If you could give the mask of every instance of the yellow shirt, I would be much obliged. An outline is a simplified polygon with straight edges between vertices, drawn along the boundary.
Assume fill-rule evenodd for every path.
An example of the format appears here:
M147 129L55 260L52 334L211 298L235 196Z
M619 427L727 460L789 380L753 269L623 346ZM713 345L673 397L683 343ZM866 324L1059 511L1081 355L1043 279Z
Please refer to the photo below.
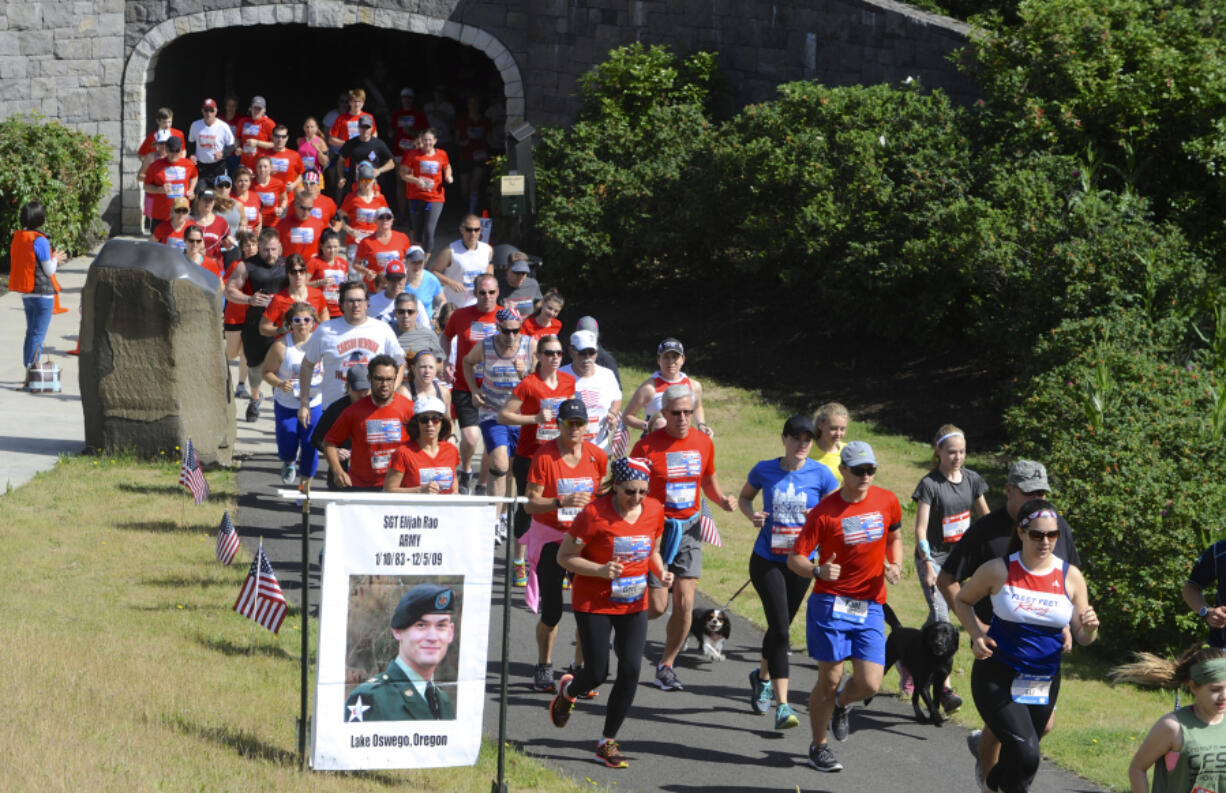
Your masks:
M841 487L842 483L842 477L839 468L841 461L841 451L845 444L840 441L830 453L822 453L819 446L817 448L818 454L814 459L823 464L831 471Z

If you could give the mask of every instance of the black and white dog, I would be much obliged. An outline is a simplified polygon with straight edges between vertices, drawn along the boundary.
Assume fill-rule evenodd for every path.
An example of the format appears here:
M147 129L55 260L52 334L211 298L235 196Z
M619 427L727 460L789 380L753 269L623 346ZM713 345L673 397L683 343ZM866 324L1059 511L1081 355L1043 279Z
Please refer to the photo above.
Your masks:
M691 636L695 639L705 658L709 661L725 661L723 650L725 643L730 637L731 622L726 612L722 608L693 609L689 638L687 636L686 647Z

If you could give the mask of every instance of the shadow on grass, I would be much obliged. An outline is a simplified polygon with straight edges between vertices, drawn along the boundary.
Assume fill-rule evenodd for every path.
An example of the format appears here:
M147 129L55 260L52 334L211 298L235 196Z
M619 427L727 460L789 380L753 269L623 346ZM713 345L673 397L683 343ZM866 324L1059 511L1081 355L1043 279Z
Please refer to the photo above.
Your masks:
M239 656L259 655L277 659L291 660L295 663L299 663L299 655L290 653L281 647L258 642L253 647L250 642L234 642L227 639L197 635L195 640L203 647L230 657Z
M189 492L180 484L151 485L124 483L117 484L117 489L123 492L142 494L161 495L178 495L185 499L190 498ZM233 494L223 491L211 491L206 500L210 502L224 502L233 498Z
M146 586L175 587L197 587L201 588L222 587L235 587L235 581L225 579L184 576L172 576L168 577L143 579L138 582Z
M197 525L180 525L177 521L165 520L158 521L137 521L118 524L119 528L143 532L163 534L200 534L203 529Z

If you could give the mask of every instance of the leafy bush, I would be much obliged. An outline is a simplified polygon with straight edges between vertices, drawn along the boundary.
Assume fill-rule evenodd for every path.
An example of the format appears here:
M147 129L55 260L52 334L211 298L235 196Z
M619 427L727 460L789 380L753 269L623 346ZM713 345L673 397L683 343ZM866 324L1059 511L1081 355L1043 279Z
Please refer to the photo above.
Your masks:
M1100 641L1107 651L1164 650L1185 644L1205 632L1204 624L1184 606L1179 591L1199 553L1226 529L1226 382L1203 364L1203 351L1183 355L1187 325L1173 318L1154 323L1136 307L1111 318L1073 319L1045 336L1035 357L1052 367L1021 383L1015 405L1006 413L1006 426L1011 436L1010 455L1044 460L1053 481L1054 495L1073 528L1090 588L1091 600L1104 623Z
M6 154L0 161L0 227L10 232L0 236L0 257L7 261L11 231L18 229L20 208L28 201L38 198L46 208L47 222L43 228L57 248L62 247L75 254L88 246L100 203L109 187L108 166L111 157L107 142L102 136L89 136L55 121L47 121L39 117L12 116L0 123L0 150Z

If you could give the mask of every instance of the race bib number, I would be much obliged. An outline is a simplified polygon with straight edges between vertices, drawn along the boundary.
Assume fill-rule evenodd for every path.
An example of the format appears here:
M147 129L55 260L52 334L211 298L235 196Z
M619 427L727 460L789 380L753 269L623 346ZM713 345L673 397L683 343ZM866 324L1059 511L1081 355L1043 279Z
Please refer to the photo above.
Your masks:
M398 444L402 441L402 425L399 419L366 419L366 441L370 445L393 443Z
M635 576L621 577L611 582L610 601L617 603L635 603L640 601L646 592L647 582L646 573Z
M311 155L307 155L302 157L304 169L310 171L315 170L316 164L316 157Z
M869 610L869 602L865 600L858 600L836 595L832 607L833 616L837 619L858 624L862 624L866 622Z
M685 509L693 507L696 501L697 485L693 482L666 482L665 493L665 506L672 509Z
M274 205L276 201L276 194L273 192L258 192L257 190L256 194L258 197L262 206L266 207L270 207Z
M949 544L957 543L969 527L971 522L971 514L969 510L957 514L945 516L942 521L942 529L944 541Z
M358 222L369 224L374 223L376 219L377 209L375 208L356 208L356 218Z
M244 141L243 148L246 153L254 155L257 151L255 137L250 137Z
M454 472L449 467L438 467L436 468L423 468L419 469L419 474L420 484L425 485L431 482L437 482L441 492L448 492L452 487L454 476Z
M384 269L391 262L400 260L400 252L392 250L394 251L384 251L376 253L375 258L377 263Z
M584 477L576 478L559 478L557 485L557 494L559 498L578 492L594 493L594 483L590 478ZM557 511L558 523L570 525L582 508L578 507L560 507ZM616 556L617 542L624 538L616 538L615 543L615 559L623 561Z
M253 222L259 218L259 211L255 206L245 205L244 203L244 213L245 217L249 222Z
M801 532L801 527L797 526L781 525L773 522L771 529L770 545L772 553L781 554L790 552Z
M536 438L540 441L546 441L555 439L559 437L560 431L557 421L557 411L558 407L563 400L562 398L547 398L541 400L541 409L550 411L554 414L553 418L548 420L537 428Z
M680 452L666 452L666 479L676 479L696 477L701 476L702 466L701 454L697 451L684 451Z
M1011 696L1014 702L1025 705L1047 705L1049 700L1052 677L1048 676L1024 675L1018 674L1011 685Z
M440 170L440 166L438 162L423 159L419 161L419 169L421 174L428 176L435 176L439 174Z
M289 162L288 158L270 158L273 173L287 173L289 170Z
M166 183L166 195L170 198L174 198L183 197L185 194L185 185L181 183L173 182Z
M884 534L884 517L879 511L843 518L841 522L844 543L848 545L862 544L880 540Z
M372 450L370 461L371 469L376 472L385 474L388 469L392 451L388 450L378 451Z
M490 385L500 388L509 388L513 387L519 383L520 379L519 373L513 365L505 364L496 364L487 368L485 375L485 379L489 381Z
M309 244L314 242L314 229L308 225L304 227L295 227L290 230L290 240L291 244Z

